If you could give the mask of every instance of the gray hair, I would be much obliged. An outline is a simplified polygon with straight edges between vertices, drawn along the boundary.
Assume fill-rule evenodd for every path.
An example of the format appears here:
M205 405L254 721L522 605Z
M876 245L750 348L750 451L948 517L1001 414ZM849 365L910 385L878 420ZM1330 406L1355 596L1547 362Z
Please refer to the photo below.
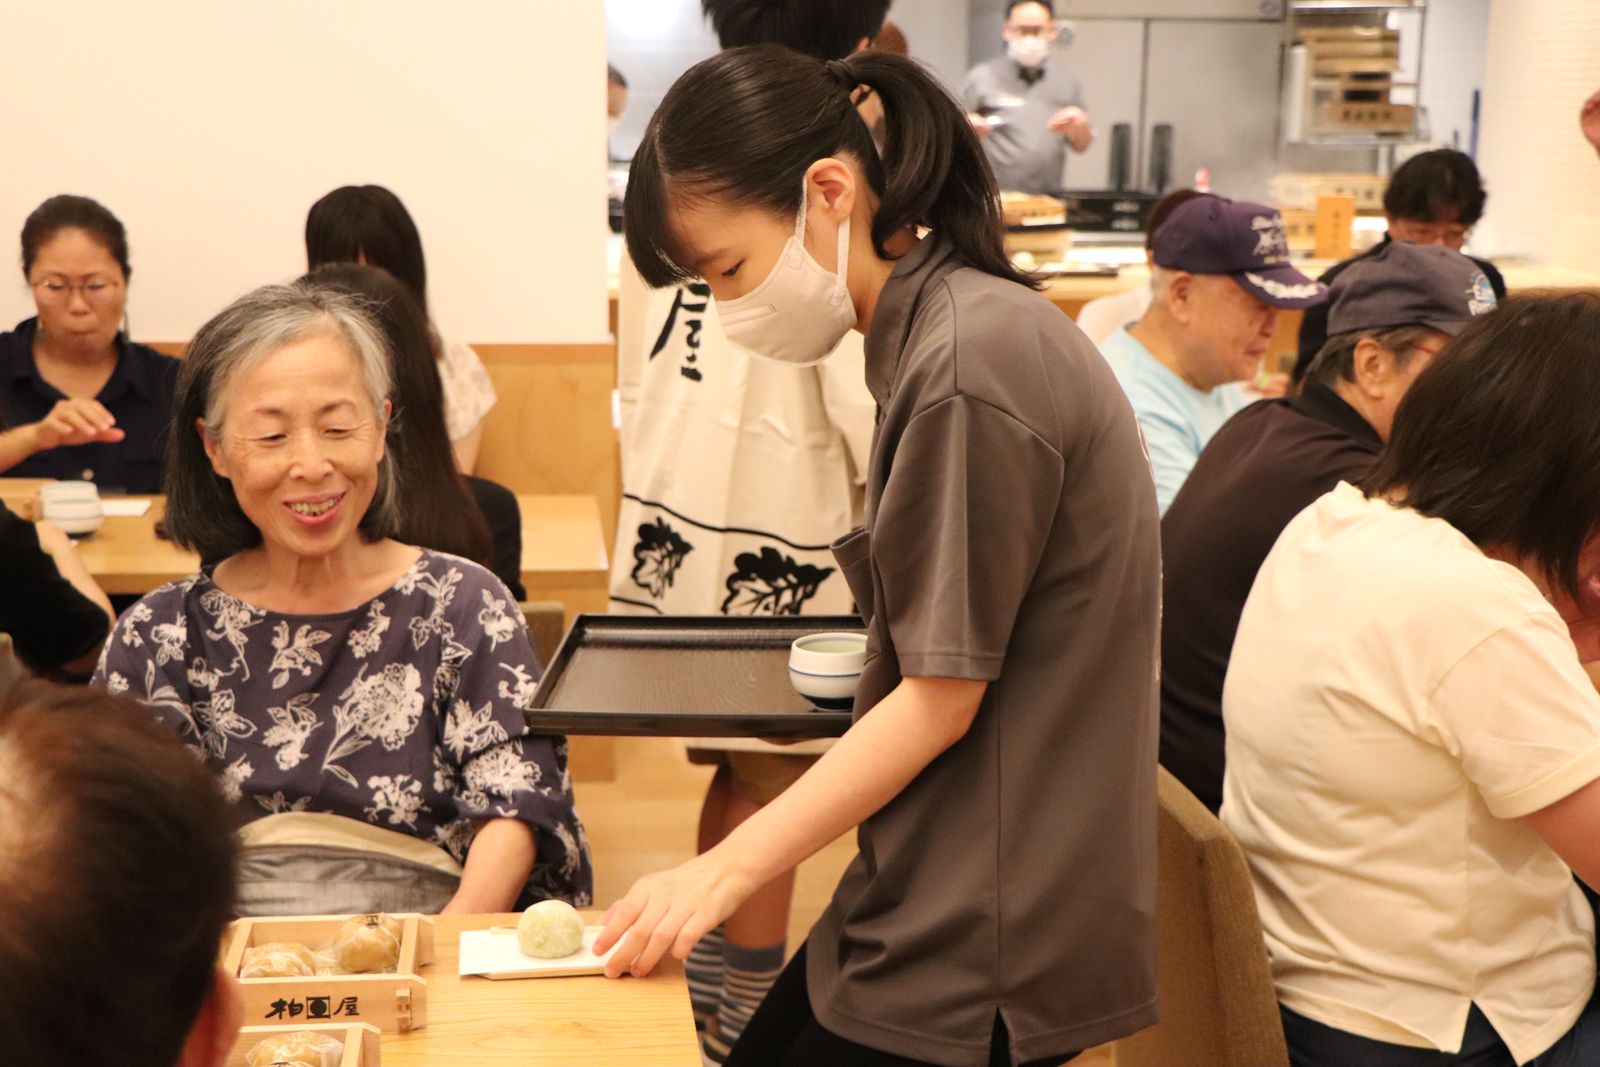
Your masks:
M1362 340L1371 339L1395 355L1396 364L1402 369L1410 364L1416 353L1416 348L1431 331L1429 327L1418 325L1350 330L1330 337L1316 355L1306 371L1305 381L1333 389L1339 381L1356 382L1355 351Z
M359 298L312 284L263 286L239 298L203 326L190 345L179 376L167 454L167 528L176 544L198 552L206 563L214 563L260 543L261 533L242 511L229 481L216 474L194 427L200 422L213 440L219 437L227 416L226 401L232 381L281 348L312 337L334 337L357 362L368 397L379 416L392 388L391 361L380 329ZM374 540L389 536L397 527L399 486L387 449L379 464L377 489L359 527L364 535Z

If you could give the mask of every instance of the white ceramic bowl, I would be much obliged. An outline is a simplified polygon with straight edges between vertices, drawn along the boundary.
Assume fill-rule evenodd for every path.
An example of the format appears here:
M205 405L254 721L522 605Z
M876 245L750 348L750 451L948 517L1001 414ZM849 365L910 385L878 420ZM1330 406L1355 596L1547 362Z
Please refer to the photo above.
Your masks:
M789 667L791 683L798 692L818 707L830 710L848 710L852 707L855 691L865 662L866 636L859 633L834 632L808 635L796 640L791 647Z
M100 499L96 485L92 482L79 480L50 481L39 488L40 500L45 503L53 503L91 502L98 504Z
M41 518L59 527L66 533L73 536L85 536L96 531L103 523L103 507L95 485L85 481L62 481L44 485L39 490Z

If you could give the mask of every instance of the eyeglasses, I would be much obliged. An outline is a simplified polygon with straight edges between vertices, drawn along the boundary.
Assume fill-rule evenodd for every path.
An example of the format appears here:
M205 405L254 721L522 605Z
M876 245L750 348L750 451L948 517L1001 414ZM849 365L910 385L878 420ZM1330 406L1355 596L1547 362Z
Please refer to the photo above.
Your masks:
M1442 245L1459 250L1466 242L1472 231L1472 227L1455 224L1438 224L1405 220L1397 220L1389 227L1393 238L1404 242L1428 245Z
M66 304L74 291L80 292L87 303L93 306L105 306L114 302L123 287L120 282L97 278L74 284L60 278L48 278L31 284L37 301L40 305L57 306Z

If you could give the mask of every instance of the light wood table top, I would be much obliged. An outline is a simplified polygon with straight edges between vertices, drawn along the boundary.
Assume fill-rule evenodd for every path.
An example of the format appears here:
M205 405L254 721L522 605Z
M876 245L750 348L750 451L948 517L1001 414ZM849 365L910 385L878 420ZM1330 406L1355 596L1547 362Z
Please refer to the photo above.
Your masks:
M531 599L544 599L551 593L577 588L605 591L608 571L608 555L597 504L594 497L519 495L523 535L522 576ZM108 516L97 533L79 542L79 555L106 593L142 595L167 582L190 575L198 569L199 558L154 535L155 522L164 514L165 503L162 497L147 497L153 506L140 517Z
M699 1067L701 1061L682 966L668 959L647 979L608 980L602 976L500 981L456 975L461 931L516 924L516 914L435 917L434 962L421 971L428 984L428 1025L408 1034L384 1034L380 1042L383 1067L488 1067L537 1064L541 1067ZM586 921L599 922L595 913Z

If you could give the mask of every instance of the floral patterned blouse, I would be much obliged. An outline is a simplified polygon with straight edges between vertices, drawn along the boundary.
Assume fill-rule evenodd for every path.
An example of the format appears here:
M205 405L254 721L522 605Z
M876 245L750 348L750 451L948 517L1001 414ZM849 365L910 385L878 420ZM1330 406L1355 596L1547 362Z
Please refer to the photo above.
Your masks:
M158 588L126 611L106 645L95 680L144 701L222 776L224 789L248 819L291 810L334 813L437 843L463 864L476 832L475 821L507 816L527 823L535 833L536 861L528 885L533 894L585 905L591 901L592 872L586 836L574 808L564 737L533 735L524 720L541 671L515 602L489 571L460 558L427 550L389 590L358 609L335 615L285 615L251 606L217 587L207 572Z

